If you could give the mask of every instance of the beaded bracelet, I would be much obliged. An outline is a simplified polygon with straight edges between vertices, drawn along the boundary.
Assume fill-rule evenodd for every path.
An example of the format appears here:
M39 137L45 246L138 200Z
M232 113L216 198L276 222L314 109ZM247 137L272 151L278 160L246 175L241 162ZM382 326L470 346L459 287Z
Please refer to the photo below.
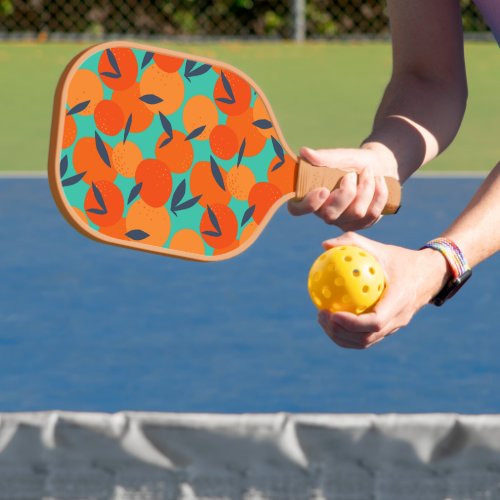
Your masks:
M445 257L453 276L438 294L432 299L432 303L439 306L454 295L472 275L472 271L459 247L451 240L447 238L436 238L425 244L421 249L428 248L441 252L440 253Z

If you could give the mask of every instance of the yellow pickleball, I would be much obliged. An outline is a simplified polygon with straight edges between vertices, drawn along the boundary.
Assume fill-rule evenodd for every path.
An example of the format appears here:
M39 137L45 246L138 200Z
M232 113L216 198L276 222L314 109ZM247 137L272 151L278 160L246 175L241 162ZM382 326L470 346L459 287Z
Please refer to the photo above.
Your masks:
M308 280L308 290L314 304L320 309L326 309L333 312L346 311L358 314L366 312L377 303L385 288L385 279L383 269L375 257L365 250L355 246L341 246L329 249L317 258L310 270Z

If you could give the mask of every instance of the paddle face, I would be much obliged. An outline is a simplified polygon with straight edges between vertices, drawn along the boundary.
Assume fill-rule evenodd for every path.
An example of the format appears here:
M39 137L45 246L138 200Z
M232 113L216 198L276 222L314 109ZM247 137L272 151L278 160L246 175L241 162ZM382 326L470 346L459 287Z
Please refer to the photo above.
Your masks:
M131 43L115 42L96 46L83 52L69 64L60 80L55 99L49 163L49 180L56 203L67 220L86 236L107 243L194 260L219 260L237 255L253 243L277 208L294 194L297 159L286 145L266 98L254 83L240 71L223 63L203 58Z

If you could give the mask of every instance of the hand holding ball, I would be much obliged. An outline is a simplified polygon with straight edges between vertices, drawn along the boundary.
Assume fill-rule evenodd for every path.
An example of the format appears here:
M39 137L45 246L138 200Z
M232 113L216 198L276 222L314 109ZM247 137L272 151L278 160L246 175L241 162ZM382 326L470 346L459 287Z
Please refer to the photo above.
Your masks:
M355 246L340 246L331 248L318 257L313 264L309 273L308 284L309 293L314 304L320 309L326 309L332 312L348 311L357 314L366 312L377 303L385 287L385 280L383 270L380 264L370 253L363 249Z

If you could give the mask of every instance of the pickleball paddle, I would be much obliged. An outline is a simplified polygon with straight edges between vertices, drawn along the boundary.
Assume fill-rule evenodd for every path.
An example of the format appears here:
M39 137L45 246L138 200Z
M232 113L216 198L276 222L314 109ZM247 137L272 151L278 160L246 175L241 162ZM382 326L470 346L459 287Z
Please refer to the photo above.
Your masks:
M266 97L252 80L234 67L211 59L128 42L109 42L84 50L69 63L59 81L55 97L49 159L49 182L57 206L68 221L83 234L101 242L188 259L203 261L221 260L238 255L254 242L280 205L293 198L300 199L317 186L335 189L346 170L314 166L295 155L286 144ZM386 178L390 196L383 213L395 213L400 206L400 185L396 179Z

